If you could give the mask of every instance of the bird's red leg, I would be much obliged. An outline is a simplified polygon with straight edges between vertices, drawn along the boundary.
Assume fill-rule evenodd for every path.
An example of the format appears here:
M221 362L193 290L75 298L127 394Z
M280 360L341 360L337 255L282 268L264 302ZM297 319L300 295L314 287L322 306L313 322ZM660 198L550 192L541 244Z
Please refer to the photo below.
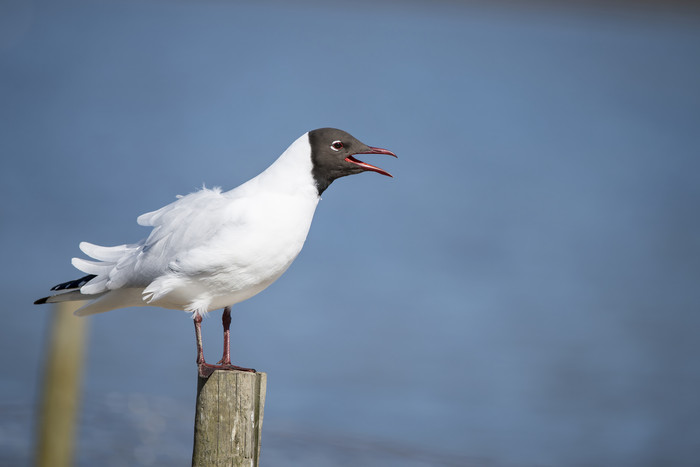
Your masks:
M194 320L195 332L196 336L197 354L197 359L196 361L198 365L206 364L203 353L203 349L201 333L201 326L202 318L200 314L196 314Z
M230 334L231 312L231 308L227 306L224 309L222 316L222 323L224 331L223 352L222 359L217 363L224 365L231 365L230 354Z
M201 325L202 319L201 315L197 314L194 319L195 330L197 346L197 360L199 375L203 378L207 378L216 370L235 370L240 371L255 372L255 369L245 368L230 364L230 333L229 329L231 320L230 315L230 307L225 307L222 322L224 329L224 350L222 360L216 365L206 363L204 358L201 331Z

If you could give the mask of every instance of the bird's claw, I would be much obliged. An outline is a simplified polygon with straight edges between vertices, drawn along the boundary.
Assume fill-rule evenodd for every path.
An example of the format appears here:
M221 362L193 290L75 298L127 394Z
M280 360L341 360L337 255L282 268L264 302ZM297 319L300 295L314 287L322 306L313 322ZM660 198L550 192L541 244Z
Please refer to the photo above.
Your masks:
M230 371L239 371L256 373L256 370L251 368L246 368L230 364L219 364L215 365L209 364L205 362L200 362L202 363L198 363L198 373L201 378L208 378L213 372L217 370Z

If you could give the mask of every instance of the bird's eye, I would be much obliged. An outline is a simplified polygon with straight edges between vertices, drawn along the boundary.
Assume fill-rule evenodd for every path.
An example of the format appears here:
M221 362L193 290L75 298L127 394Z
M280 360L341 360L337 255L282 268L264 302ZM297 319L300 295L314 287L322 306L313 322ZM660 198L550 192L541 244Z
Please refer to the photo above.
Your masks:
M333 151L338 151L343 148L343 143L339 140L335 140L331 145L331 149L335 150Z

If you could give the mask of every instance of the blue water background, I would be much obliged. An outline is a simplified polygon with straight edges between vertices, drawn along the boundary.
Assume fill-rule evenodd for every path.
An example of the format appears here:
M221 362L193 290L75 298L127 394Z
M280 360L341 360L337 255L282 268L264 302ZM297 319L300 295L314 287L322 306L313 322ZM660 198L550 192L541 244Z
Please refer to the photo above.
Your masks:
M0 346L0 463L19 466L32 460L34 422L51 309L30 304L54 284L80 276L68 263L82 240L110 246L135 241L148 234L134 219L204 185L230 189L260 172L301 133L320 126L343 127L367 144L393 149L401 158L366 157L396 175L393 180L369 173L336 181L324 195L304 250L288 272L267 291L234 308L232 353L235 361L269 373L261 465L362 465L617 466L696 465L700 462L700 67L700 12L690 6L617 4L607 7L551 3L363 2L342 5L313 2L244 4L153 0L138 2L6 2L0 8L0 224L2 319ZM90 317L78 453L78 465L187 465L190 457L196 383L192 322L185 313L140 307ZM218 360L221 342L218 312L203 323L207 359Z

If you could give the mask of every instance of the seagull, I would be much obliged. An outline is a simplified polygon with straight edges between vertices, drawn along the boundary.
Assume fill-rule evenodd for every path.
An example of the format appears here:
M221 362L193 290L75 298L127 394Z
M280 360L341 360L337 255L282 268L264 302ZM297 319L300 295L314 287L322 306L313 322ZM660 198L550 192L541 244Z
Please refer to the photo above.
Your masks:
M320 196L336 178L369 171L392 177L388 172L356 158L357 154L380 154L398 157L389 150L366 145L344 131L333 128L321 128L305 133L295 141L262 173L230 191L203 188L157 210L139 216L136 223L153 228L148 236L136 243L107 247L84 242L79 243L80 250L93 259L73 258L72 265L87 275L55 286L50 290L58 293L36 300L35 304L69 301L89 301L74 313L83 316L134 306L153 306L190 312L194 320L199 374L205 378L216 369L251 371L255 370L232 365L230 357L230 337L231 307L257 294L269 286L287 270L303 248ZM212 310L222 309L224 340L222 359L215 365L205 363L201 334L202 317Z

